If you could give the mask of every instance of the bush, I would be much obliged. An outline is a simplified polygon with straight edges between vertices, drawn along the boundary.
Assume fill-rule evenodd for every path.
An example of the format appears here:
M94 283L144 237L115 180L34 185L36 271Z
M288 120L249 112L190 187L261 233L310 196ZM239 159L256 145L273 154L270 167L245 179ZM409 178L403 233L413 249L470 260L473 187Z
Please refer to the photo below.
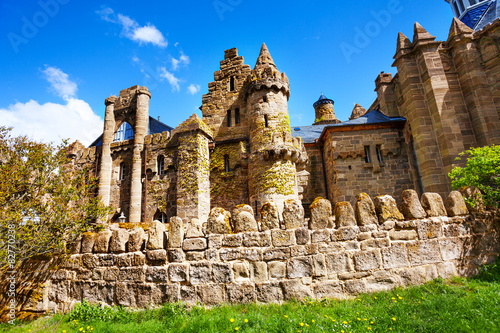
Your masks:
M482 266L478 274L474 278L474 279L487 282L500 282L500 257L498 257L496 261L496 262Z
M500 145L494 145L477 148L473 148L460 154L460 156L468 155L467 161L465 167L456 167L448 174L452 181L452 188L457 189L473 186L477 188L482 192L485 203L488 207L492 207L496 208L500 207ZM469 202L473 207L476 203L473 198ZM462 159L459 156L458 160Z
M70 322L74 320L83 322L102 321L106 322L119 320L126 314L126 310L121 307L111 307L105 306L101 304L92 304L85 300L81 301L83 302L77 304L74 309L70 312L69 317Z

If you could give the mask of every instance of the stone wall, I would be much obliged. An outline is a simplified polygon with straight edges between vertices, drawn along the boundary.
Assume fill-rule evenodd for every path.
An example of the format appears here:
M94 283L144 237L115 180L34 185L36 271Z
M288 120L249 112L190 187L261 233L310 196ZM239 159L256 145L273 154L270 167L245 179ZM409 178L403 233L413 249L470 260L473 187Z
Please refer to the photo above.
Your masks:
M499 233L500 214L496 212L476 212L470 215L460 192L452 192L443 204L441 197L433 193L425 193L420 200L414 190L404 191L400 211L391 196L379 196L372 201L368 194L360 194L354 208L347 202L338 202L332 210L329 200L317 198L311 206L311 218L305 219L299 202L287 202L283 212L283 221L278 221L278 214L272 214L273 202L263 206L261 224L254 220L252 207L239 205L231 213L219 208L212 209L207 223L194 219L186 226L178 216L171 219L168 226L158 222L137 225L127 229L114 224L99 233L85 233L79 242L70 246L72 253L64 262L58 259L38 259L24 262L19 270L17 297L19 310L31 313L67 310L83 299L114 305L142 307L177 301L212 305L221 303L276 302L307 297L316 298L344 298L358 293L388 290L395 287L420 284L438 277L467 276L476 273L479 266L493 261L500 250ZM0 303L7 301L2 293Z

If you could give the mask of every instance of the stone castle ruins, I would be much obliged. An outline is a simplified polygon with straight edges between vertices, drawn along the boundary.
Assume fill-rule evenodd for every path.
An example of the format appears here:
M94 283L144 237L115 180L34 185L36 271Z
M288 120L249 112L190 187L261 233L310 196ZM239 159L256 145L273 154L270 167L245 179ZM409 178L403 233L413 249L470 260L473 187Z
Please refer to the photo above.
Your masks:
M99 178L98 197L115 210L103 231L84 234L71 248L72 255L62 264L55 259L28 261L22 267L27 282L20 292L19 310L35 312L67 310L81 300L140 307L172 301L200 302L208 305L224 302L270 302L301 298L345 297L352 294L390 289L396 286L418 284L438 276L473 275L482 264L493 261L500 249L498 213L467 207L464 200L471 192L452 192L447 174L462 162L454 159L467 148L500 143L500 21L495 21L476 32L454 18L448 40L440 43L417 22L412 40L399 33L395 58L396 75L381 73L375 80L377 99L368 110L356 105L348 122L336 119L333 101L322 95L314 105L316 120L311 126L290 127L287 104L291 92L287 76L279 70L264 43L253 70L234 49L227 50L202 101L202 119L195 114L174 129L149 116L150 93L146 87L134 86L106 99L104 133L88 149L75 142L69 152L74 164L90 166Z

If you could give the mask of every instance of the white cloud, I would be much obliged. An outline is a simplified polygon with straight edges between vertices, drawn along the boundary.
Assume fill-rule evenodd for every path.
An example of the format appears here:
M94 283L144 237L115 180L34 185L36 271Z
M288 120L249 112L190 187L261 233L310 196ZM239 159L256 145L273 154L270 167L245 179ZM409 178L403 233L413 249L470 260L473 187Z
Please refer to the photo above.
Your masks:
M187 89L189 94L194 95L200 91L200 85L194 84L190 84Z
M144 26L140 26L138 22L125 15L119 13L115 14L114 10L110 8L105 8L95 12L100 16L102 20L113 23L118 24L122 26L122 35L131 40L138 42L141 44L146 43L144 44L150 43L159 47L167 47L168 42L160 31L155 26L148 23Z
M161 67L159 70L160 73L159 74L162 79L166 79L172 87L172 90L177 92L181 90L180 89L179 83L180 81L174 74L167 71L165 67Z
M179 59L172 57L171 61L173 70L176 71L180 65L188 65L190 62L190 58L182 52L179 58Z
M46 65L46 68L42 72L47 80L51 85L51 90L66 101L71 98L76 97L76 93L78 89L76 83L69 80L69 76L57 67L50 67Z
M95 114L89 105L85 101L73 98L68 98L65 104L50 103L40 104L36 101L32 100L26 103L16 103L4 109L0 109L0 119L2 119L2 124L13 128L13 135L27 135L31 138L38 141L51 142L59 143L63 139L78 140L88 147L102 132L103 128L103 122L101 118Z

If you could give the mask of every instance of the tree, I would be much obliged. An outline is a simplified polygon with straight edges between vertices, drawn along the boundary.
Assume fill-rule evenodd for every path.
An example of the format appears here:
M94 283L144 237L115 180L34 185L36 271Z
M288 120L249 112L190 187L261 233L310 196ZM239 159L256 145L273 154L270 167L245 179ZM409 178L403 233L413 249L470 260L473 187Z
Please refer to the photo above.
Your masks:
M452 181L452 187L455 189L460 189L464 187L474 186L481 191L486 206L500 208L500 145L494 145L477 148L473 148L459 155L464 156L468 155L467 161L465 167L456 167L448 174ZM472 200L471 204L474 204L474 200Z
M13 268L13 253L17 262L38 255L48 254L65 249L66 244L74 242L81 233L93 228L88 222L106 215L110 211L101 204L95 194L96 179L91 176L88 168L77 166L67 156L67 141L63 141L60 145L36 142L25 136L12 137L9 128L0 126L0 264L2 268L9 266Z

